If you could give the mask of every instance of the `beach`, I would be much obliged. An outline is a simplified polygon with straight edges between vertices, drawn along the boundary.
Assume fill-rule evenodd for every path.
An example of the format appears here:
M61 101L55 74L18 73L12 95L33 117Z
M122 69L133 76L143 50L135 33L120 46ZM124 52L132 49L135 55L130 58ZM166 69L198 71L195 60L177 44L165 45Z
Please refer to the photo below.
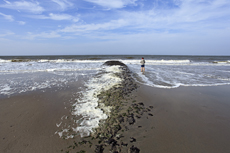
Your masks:
M139 88L132 92L134 98L138 102L143 102L145 106L154 106L150 113L154 115L152 116L145 114L132 125L130 127L128 131L124 133L124 140L130 141L130 137L137 139L131 144L140 149L140 152L157 152L161 153L172 152L196 152L200 153L207 152L211 153L220 152L227 152L230 148L229 144L230 136L229 127L230 129L230 112L229 114L230 105L229 100L230 96L228 93L230 86L200 87L181 87L174 89L162 89L145 86L139 84ZM63 149L67 148L74 141L71 139L61 139L55 132L58 128L56 124L60 122L60 118L64 115L70 115L70 109L71 105L70 100L73 95L69 92L73 89L55 91L55 89L50 89L45 92L39 91L16 95L9 98L2 98L0 101L0 113L1 130L0 135L1 139L0 146L0 152L59 152Z
M62 117L71 115L70 111L72 106L71 102L73 98L77 98L73 94L78 90L78 86L82 83L77 82L76 83L68 86L68 88L62 89L56 88L41 90L15 95L8 98L6 97L0 99L0 122L1 126L0 135L1 139L0 146L0 152L18 153L21 152L31 152L37 153L44 152L61 152L62 149L67 147L70 142L70 141L61 139L55 132L58 130L57 123L60 123Z
M17 57L3 57L0 61L0 152L29 152L48 152L82 153L87 152L101 153L105 152L140 153L157 152L162 153L177 152L226 152L230 149L228 145L230 133L228 129L230 128L230 105L229 100L230 96L228 92L230 87L229 57L218 56L214 57L208 56L147 56L146 61L146 73L140 72L140 61L139 56L118 56L103 56L99 58L95 56L51 56Z
M154 106L154 117L145 121L146 129L145 138L140 141L140 147L143 152L148 152L150 151L158 153L164 153L168 152L173 153L184 153L182 152L191 153L202 153L207 152L211 153L222 152L220 153L228 152L230 149L229 143L230 139L230 133L229 129L230 125L230 112L229 114L230 104L229 99L230 97L228 93L230 86L200 87L180 87L176 89L165 89L151 88L147 86L142 86L138 90L138 99L146 102L146 104Z

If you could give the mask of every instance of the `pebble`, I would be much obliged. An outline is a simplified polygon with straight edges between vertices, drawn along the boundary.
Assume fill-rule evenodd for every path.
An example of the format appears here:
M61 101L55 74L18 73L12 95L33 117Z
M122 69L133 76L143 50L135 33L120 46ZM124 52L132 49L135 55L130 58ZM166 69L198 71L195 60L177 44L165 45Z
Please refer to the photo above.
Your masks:
M128 151L128 153L139 153L140 151L140 149L136 147L132 146Z
M131 142L136 142L136 139L132 137L130 137L130 142L133 143Z

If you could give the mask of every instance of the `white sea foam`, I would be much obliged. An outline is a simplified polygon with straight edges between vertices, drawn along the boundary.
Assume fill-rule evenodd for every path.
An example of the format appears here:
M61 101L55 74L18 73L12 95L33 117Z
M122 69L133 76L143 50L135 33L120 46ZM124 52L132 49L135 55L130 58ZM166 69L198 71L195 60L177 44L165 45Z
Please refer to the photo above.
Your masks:
M69 82L73 82L77 80L78 76L85 75L91 75L96 74L97 70L99 70L102 64L102 63L98 62L94 63L88 61L80 62L59 62L65 60L61 60L58 62L49 62L42 60L38 62L37 61L23 62L7 62L0 64L0 94L6 95L10 95L16 93L20 93L39 89L43 89L52 87L57 86L63 86ZM3 90L3 85L7 84L10 88L9 91Z
M46 71L52 72L56 70L57 69L46 69Z
M37 72L56 71L78 71L91 70L95 70L99 69L103 62L104 61L91 62L93 61L82 61L78 60L76 61L64 62L64 60L59 60L61 61L55 60L54 61L56 62L51 62L51 60L48 62L41 61L39 62L33 62L35 61L29 62L12 62L4 63L4 64L0 66L0 73L13 73L11 74L20 73L26 73Z
M16 93L20 93L37 90L42 89L50 88L53 87L57 87L61 88L66 86L68 83L77 81L80 74L74 73L66 73L61 75L51 74L47 75L46 73L40 73L36 72L38 73L34 73L24 74L24 73L19 75L19 74L11 76L12 75L5 75L1 76L0 74L1 79L0 82L0 95L11 95ZM4 77L7 76L8 76L8 78Z
M228 61L215 61L212 63L221 64L230 64L230 60L226 60Z
M171 63L169 64L183 63L190 63L190 60L167 60L161 59L163 60L151 60L150 63L160 63L164 64Z
M187 64L191 64L191 61L189 60L167 60L161 59L163 60L146 60L146 64L149 65L163 65L161 64L166 65L176 65ZM128 64L140 64L140 60L122 60L123 63Z
M216 61L212 62L202 61L198 61L194 62L190 60L163 60L165 59L159 60L155 60L149 59L151 60L144 60L146 61L146 65L184 65L201 66L229 66L230 62L229 60L227 61ZM126 64L131 64L135 65L140 64L140 60L119 60Z
M49 60L45 59L41 59L39 60L37 61L42 63L43 62L49 62Z
M146 71L144 74L140 72L140 64L128 63L127 64L130 69L135 73L136 73L138 77L136 79L138 82L149 86L161 88L176 88L180 86L212 86L228 84L230 83L229 66L230 65L219 65L217 66L213 64L211 66L203 65L194 65L190 64L184 65L180 65L176 64L172 65L165 64L161 65L148 65L150 61L146 61L146 65L145 67Z
M3 84L5 85L0 86L0 93L6 95L10 94L11 87L7 84Z
M67 133L68 131L68 129L63 129L63 130L59 132L55 132L55 134L58 134L60 138L63 136L63 133Z
M97 96L101 91L110 89L112 87L120 84L122 80L113 73L120 73L121 69L117 66L113 66L109 67L105 67L103 71L106 73L102 73L98 76L92 78L85 83L86 91L82 92L82 98L80 99L74 104L75 108L73 115L81 116L83 117L79 120L81 125L74 129L73 130L77 132L80 132L81 137L88 136L90 135L94 128L98 127L100 120L103 120L107 118L107 115L99 108L97 108L98 104L98 100Z
M24 92L39 89L49 88L53 86L57 86L60 84L65 84L77 78L81 75L91 75L95 74L100 70L102 65L106 60L90 60L68 59L56 59L24 60L24 62L11 62L11 60L0 59L0 88L1 94L10 94L19 92ZM190 84L188 85L205 84L210 85L222 83L228 84L230 76L229 75L229 71L230 61L225 59L220 61L219 58L215 62L211 62L215 60L207 60L209 61L201 60L195 60L193 61L189 59L175 60L167 60L165 59L161 60L146 59L146 72L147 72L144 76L139 73L140 69L140 60L134 59L114 59L122 62L129 66L131 70L139 76L141 83L155 87L164 88L172 88L180 86ZM39 81L34 77L28 78L34 73L38 74L43 73L54 75L56 77L45 78ZM8 84L10 88L9 90L2 90L4 84ZM24 78L16 78L22 74L26 74ZM15 77L7 80L5 79L12 75L15 75ZM28 83L27 85L25 80L28 80L35 83ZM212 75L215 77L208 77L208 75ZM109 67L106 71L111 71ZM63 77L66 77L67 80L64 80ZM113 72L117 72L114 68Z
M0 59L0 63L6 63L11 62L11 60Z
M59 124L56 124L57 127L60 127L62 123L61 121Z

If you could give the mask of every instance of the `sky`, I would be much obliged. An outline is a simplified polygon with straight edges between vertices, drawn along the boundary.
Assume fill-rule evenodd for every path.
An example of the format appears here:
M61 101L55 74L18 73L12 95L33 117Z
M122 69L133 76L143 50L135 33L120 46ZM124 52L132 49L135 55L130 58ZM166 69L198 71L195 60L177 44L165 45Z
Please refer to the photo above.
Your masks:
M137 55L230 55L230 0L0 0L0 55L81 55L119 55L128 55L132 54Z

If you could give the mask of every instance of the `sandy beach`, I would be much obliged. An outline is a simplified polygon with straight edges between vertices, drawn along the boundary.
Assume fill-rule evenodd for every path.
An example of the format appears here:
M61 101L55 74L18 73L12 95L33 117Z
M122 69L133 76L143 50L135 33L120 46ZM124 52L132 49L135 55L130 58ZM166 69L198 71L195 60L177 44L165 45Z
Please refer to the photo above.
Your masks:
M78 91L79 81L75 84L71 85L67 88L61 90L57 88L48 89L24 93L6 98L0 98L0 123L1 127L0 134L0 152L19 153L19 152L28 153L42 153L61 152L62 149L67 147L70 142L62 139L55 133L58 129L57 124L60 123L62 116L70 116L71 103L74 97L73 94Z
M160 153L194 153L205 153L228 152L230 149L229 143L230 139L230 113L229 92L230 86L202 87L181 87L174 89L162 89L150 87L143 85L138 85L140 86L137 90L133 92L133 97L138 102L143 102L145 106L154 106L150 113L146 113L131 126L128 131L124 132L124 141L130 141L130 136L136 140L130 143L141 150L139 152L147 153L151 152ZM73 93L78 87L64 90L47 89L45 92L39 91L26 93L13 96L9 98L0 98L0 123L1 127L0 134L0 152L4 152L17 153L21 152L28 153L33 152L37 153L42 152L46 153L59 152L73 143L73 139L63 140L55 133L58 129L56 124L60 122L61 117L70 115L71 100Z
M141 86L138 90L137 94L138 100L143 101L147 104L154 106L154 117L142 122L146 128L145 138L139 140L142 140L136 143L139 145L142 152L167 153L167 152L174 153L207 153L221 153L228 152L230 149L229 143L230 139L230 113L229 111L230 107L229 96L230 86L200 87L180 87L176 89L163 89L153 88L146 86ZM135 134L139 134L137 130Z

